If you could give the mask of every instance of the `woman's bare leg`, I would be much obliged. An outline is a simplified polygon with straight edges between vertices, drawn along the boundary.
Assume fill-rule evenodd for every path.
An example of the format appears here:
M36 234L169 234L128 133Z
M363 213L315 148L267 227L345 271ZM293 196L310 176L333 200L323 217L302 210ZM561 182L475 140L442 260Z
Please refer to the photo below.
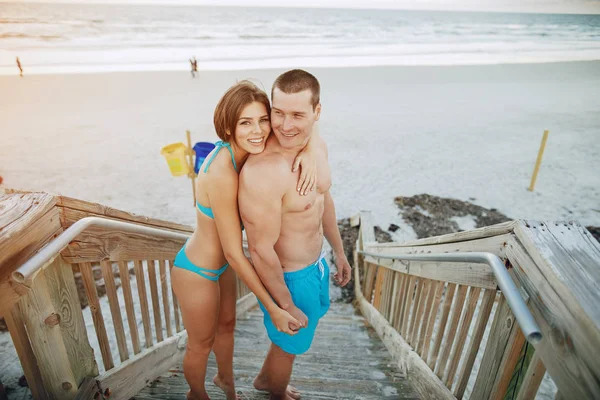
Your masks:
M219 280L220 294L220 304L217 331L213 347L217 362L218 372L213 381L218 386L225 392L228 400L233 400L237 399L235 388L233 365L234 339L234 334L236 319L236 295L237 289L235 272L230 266L221 276Z
M205 377L208 358L213 345L217 328L219 309L219 285L215 282L206 279L192 272L174 266L171 272L172 285L181 309L183 321L188 334L188 340L186 352L183 361L184 375L190 387L187 397L188 399L209 400L208 394L205 389Z

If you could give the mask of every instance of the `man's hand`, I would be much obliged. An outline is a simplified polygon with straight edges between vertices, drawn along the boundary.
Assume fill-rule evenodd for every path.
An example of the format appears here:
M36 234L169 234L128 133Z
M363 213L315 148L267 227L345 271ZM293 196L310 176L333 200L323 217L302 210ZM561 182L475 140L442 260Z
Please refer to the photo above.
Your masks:
M299 326L294 324L290 322L289 326L291 330L295 331L301 328L309 326L308 325L308 319L306 315L298 308L294 305L291 305L286 311L293 317L297 320L298 320L301 325Z
M339 286L343 287L350 281L351 277L351 268L345 255L342 251L341 253L336 253L336 263L337 271L334 276L335 279Z

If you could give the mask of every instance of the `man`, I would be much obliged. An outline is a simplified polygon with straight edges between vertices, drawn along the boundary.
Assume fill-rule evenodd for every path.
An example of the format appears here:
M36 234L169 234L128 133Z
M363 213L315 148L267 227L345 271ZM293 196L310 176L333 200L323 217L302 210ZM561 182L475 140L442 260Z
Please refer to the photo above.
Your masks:
M261 370L254 382L256 389L270 391L272 399L296 399L301 396L295 388L288 386L295 356L304 353L310 348L319 319L326 313L329 307L329 268L322 255L323 235L328 240L336 256L337 270L335 277L340 286L346 285L351 277L350 266L345 256L335 214L334 204L329 190L331 186L331 176L327 160L327 149L322 139L317 138L318 153L316 190L301 197L297 191L298 172L291 172L294 159L308 142L321 111L319 82L314 76L303 70L293 70L280 75L273 84L272 97L271 123L274 134L269 137L264 152L250 157L245 164L240 176L239 197L240 213L247 233L251 256L258 274L275 301L285 310L294 305L308 317L308 324L293 336L276 331L266 312L264 321L267 332L272 343ZM302 321L303 315L293 315Z
M16 57L16 61L18 68L20 72L20 77L23 77L23 70L19 57Z

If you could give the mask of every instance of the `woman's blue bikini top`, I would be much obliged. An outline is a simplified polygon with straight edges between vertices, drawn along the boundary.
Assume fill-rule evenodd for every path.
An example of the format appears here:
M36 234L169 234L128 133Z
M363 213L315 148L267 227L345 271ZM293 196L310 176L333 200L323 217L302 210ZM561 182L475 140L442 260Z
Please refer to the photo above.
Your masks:
M220 149L224 147L228 149L231 155L233 165L235 170L237 171L237 167L232 149L229 143L226 143L222 141L219 141L214 144L216 148L211 157L208 161L204 169L204 173L207 172L210 165L220 150ZM212 219L214 219L214 215L212 209L209 207L202 206L197 200L196 205L200 212Z

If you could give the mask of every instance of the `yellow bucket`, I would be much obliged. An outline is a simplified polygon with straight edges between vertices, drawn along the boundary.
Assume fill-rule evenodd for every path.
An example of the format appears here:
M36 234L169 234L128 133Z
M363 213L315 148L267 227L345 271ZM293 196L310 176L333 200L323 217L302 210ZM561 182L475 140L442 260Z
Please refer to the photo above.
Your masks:
M165 157L169 167L170 171L173 176L177 176L188 175L191 170L189 166L186 158L186 154L188 150L186 146L182 143L176 143L165 146L161 150L161 154Z

